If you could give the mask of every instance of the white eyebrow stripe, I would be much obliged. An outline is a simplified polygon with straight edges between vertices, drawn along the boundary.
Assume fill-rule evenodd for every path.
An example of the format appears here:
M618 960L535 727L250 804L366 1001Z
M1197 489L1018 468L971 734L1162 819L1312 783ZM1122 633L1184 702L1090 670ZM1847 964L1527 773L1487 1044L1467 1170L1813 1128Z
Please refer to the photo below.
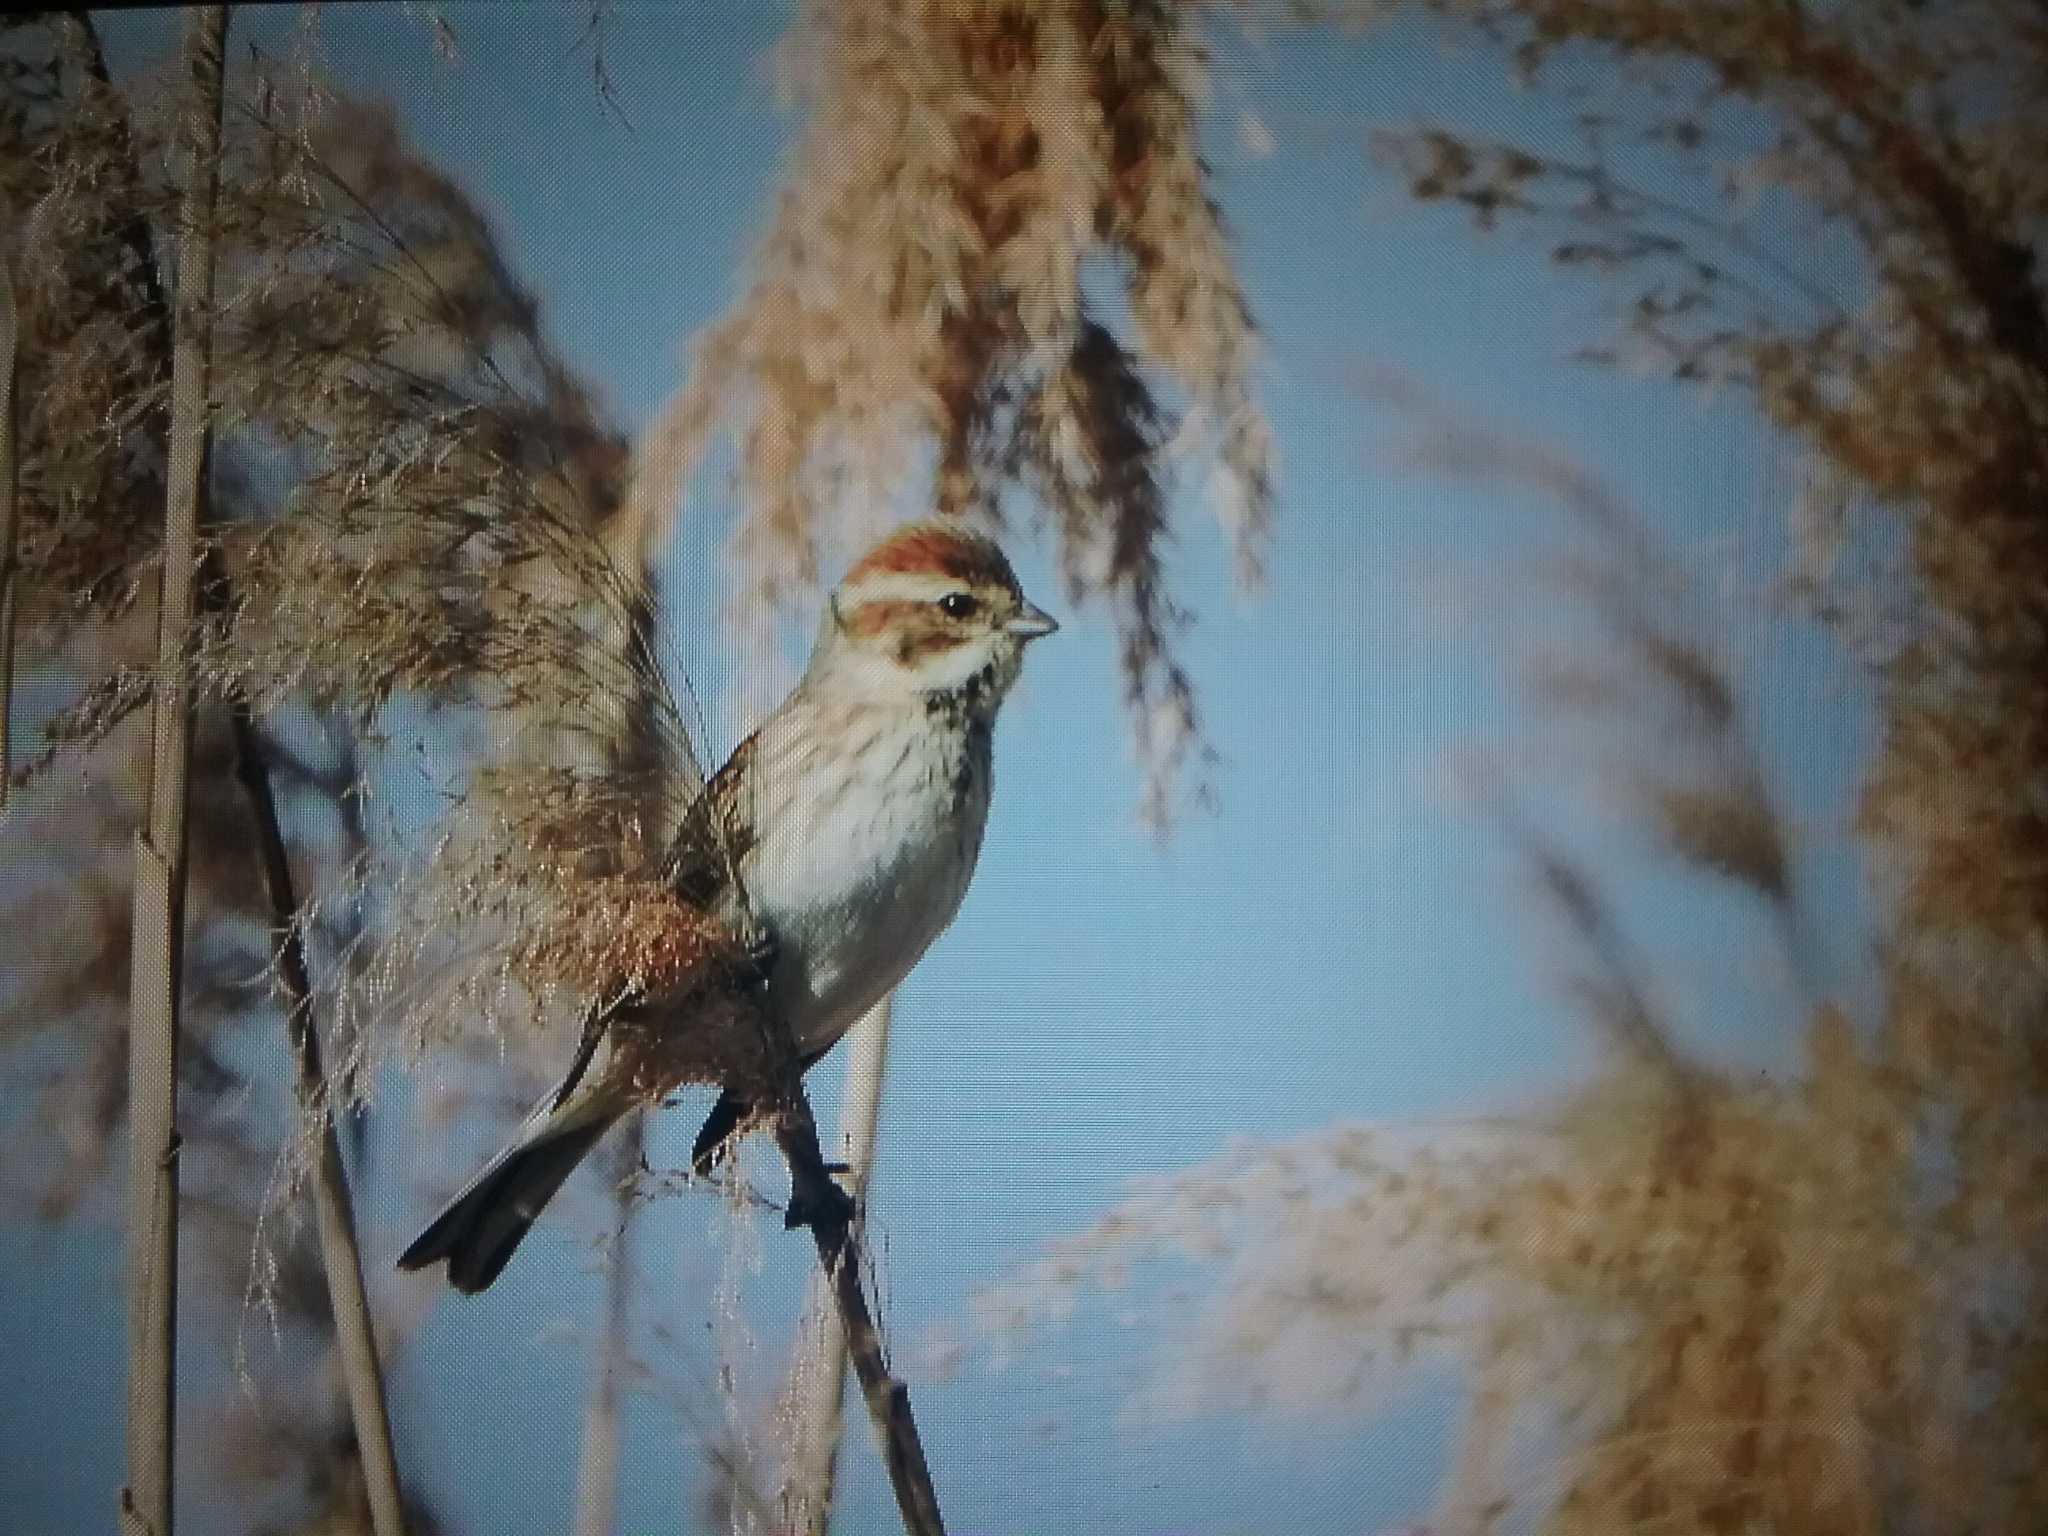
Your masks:
M855 606L878 601L904 601L933 602L951 592L971 590L973 584L937 573L885 572L865 575L842 592L842 603Z

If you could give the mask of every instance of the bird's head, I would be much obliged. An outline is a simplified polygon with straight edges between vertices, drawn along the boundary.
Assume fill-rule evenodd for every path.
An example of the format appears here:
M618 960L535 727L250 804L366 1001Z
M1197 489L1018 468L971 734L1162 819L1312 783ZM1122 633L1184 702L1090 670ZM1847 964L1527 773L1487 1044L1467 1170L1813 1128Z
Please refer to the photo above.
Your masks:
M1024 598L1009 563L993 541L948 521L923 521L897 529L855 563L829 600L809 668L812 680L829 673L836 684L862 693L965 700L993 708L1018 676L1025 644L1058 628L1051 617Z

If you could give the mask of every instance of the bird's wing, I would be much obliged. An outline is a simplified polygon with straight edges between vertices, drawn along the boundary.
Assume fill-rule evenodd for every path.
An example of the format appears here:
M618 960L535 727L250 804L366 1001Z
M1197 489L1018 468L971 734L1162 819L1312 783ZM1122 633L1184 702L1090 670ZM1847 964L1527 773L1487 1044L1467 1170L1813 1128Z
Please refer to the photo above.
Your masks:
M705 912L715 911L738 882L738 870L755 843L754 821L748 803L759 732L743 739L681 819L663 864L663 878L680 899Z
M695 799L675 832L661 866L661 877L679 899L707 915L718 911L727 892L737 884L739 864L754 842L749 818L745 814L746 779L756 740L752 734L743 740ZM568 1103L587 1074L614 1021L630 1014L645 1000L638 988L624 987L587 1010L575 1053L560 1084L542 1102L541 1111L558 1112Z

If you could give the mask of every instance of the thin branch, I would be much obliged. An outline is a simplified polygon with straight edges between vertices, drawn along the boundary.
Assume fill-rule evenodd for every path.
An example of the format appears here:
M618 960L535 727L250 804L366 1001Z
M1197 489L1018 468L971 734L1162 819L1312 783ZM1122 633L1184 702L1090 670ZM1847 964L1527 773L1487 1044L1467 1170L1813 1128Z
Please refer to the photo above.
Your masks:
M797 1433L792 1509L803 1530L813 1536L824 1536L829 1526L835 1488L837 1456L842 1434L842 1407L847 1356L845 1332L835 1311L827 1313L801 1368L802 1414ZM885 1078L893 1000L893 993L871 1010L852 1030L839 1134L848 1170L847 1184L857 1207L864 1208L878 1132L881 1092Z
M802 1067L785 1018L764 1002L754 1010L767 1077L776 1101L772 1131L789 1167L792 1194L785 1215L785 1227L808 1226L812 1231L823 1274L832 1293L845 1342L882 1445L885 1464L907 1536L944 1536L944 1526L906 1385L889 1372L882 1343L862 1286L863 1257L856 1203L834 1182L821 1150L816 1123L802 1080ZM741 935L752 945L761 935L750 931Z
M775 1097L774 1135L791 1171L791 1198L785 1213L785 1227L810 1226L823 1272L833 1295L842 1331L882 1444L885 1465L908 1536L944 1536L944 1526L906 1385L889 1374L880 1336L862 1287L862 1254L856 1204L833 1180L821 1151L815 1119L802 1080L802 1068L785 1017L765 1002L755 1010L767 1072ZM751 944L760 934L745 933Z
M612 0L588 0L585 27L566 57L571 57L588 45L591 52L593 86L600 102L630 134L633 126L617 96L616 85L606 62L606 28Z
M820 1150L816 1125L784 1027L778 1016L773 1029L785 1051L781 1099L774 1125L776 1139L791 1169L792 1193L789 1221L811 1226L822 1269L831 1287L848 1350L882 1444L886 1467L906 1532L913 1536L944 1536L944 1525L905 1383L891 1375L862 1284L862 1249L852 1204L831 1179Z
M632 1293L631 1230L639 1204L634 1198L631 1175L645 1158L647 1115L637 1110L617 1142L619 1157L614 1169L615 1226L603 1318L586 1406L577 1486L575 1536L613 1536L617 1519L623 1381L630 1367L629 1349Z
M176 1077L186 862L190 737L190 660L196 590L199 512L209 433L207 394L212 322L213 214L218 181L226 7L195 8L187 17L184 50L189 94L185 117L186 160L179 232L178 301L173 326L171 407L163 558L159 574L158 647L147 821L135 844L129 1079L131 1147L129 1204L130 1370L127 1483L121 1494L122 1525L156 1536L172 1536L178 1159Z
M365 1287L352 1204L312 1009L312 988L291 872L270 777L248 705L237 699L231 712L236 769L256 823L258 847L270 906L272 958L286 995L286 1023L293 1054L295 1090L302 1112L316 1120L320 1148L312 1186L323 1262L374 1536L404 1536L403 1507L373 1320ZM208 586L224 599L217 580Z

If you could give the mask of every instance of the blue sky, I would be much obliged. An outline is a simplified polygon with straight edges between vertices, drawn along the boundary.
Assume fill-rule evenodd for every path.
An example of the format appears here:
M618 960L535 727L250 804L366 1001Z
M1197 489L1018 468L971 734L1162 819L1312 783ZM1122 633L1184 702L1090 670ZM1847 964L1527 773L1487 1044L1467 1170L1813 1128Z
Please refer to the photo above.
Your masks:
M1228 554L1197 501L1178 511L1174 580L1200 618L1187 649L1217 750L1219 810L1186 818L1163 850L1140 828L1107 622L1085 611L1038 649L1000 730L995 816L967 909L903 991L875 1195L891 1331L902 1342L951 1317L1044 1237L1080 1225L1136 1175L1186 1166L1241 1136L1277 1136L1342 1119L1429 1121L1528 1101L1586 1071L1594 1044L1550 989L1545 937L1498 831L1450 791L1446 765L1475 749L1503 749L1524 799L1600 859L1696 1050L1744 1070L1785 1063L1782 996L1744 967L1766 930L1741 894L1673 874L1624 829L1599 823L1516 683L1525 663L1572 638L1544 572L1584 543L1540 498L1403 467L1389 450L1403 422L1343 384L1360 363L1397 370L1456 412L1548 447L1605 477L1710 587L1730 568L1757 582L1778 566L1797 454L1758 430L1744 403L1572 365L1566 355L1602 332L1603 292L1553 274L1525 236L1478 237L1450 210L1418 208L1366 152L1368 131L1428 116L1546 145L1555 107L1507 88L1498 61L1401 28L1367 37L1223 38L1208 125L1219 194L1269 354L1260 385L1281 455L1270 583L1256 598L1230 591ZM597 102L571 9L450 6L459 57L440 60L424 27L396 7L336 8L319 23L327 63L343 85L392 98L415 140L473 189L564 349L633 429L679 384L685 343L738 293L792 123L772 102L764 55L784 19L781 7L621 6L605 58L630 130ZM1115 1330L1085 1324L1015 1372L911 1381L948 1517L956 1530L1262 1531L1281 1500L1292 1531L1365 1531L1425 1509L1445 1452L1448 1402L1431 1388L1310 1427L1207 1419L1165 1430L1118 1426L1136 1357ZM561 1530L573 1495L576 1424L600 1287L584 1221L546 1231L486 1299L442 1303L407 1352L395 1391L402 1454L459 1531ZM5 1232L0 1347L17 1379L0 1415L0 1482L53 1533L103 1523L118 1474L120 1316L110 1231ZM1800 856L1832 975L1855 965L1861 909L1842 827L1870 724L1851 672L1812 629L1734 594L1716 612L1716 636L1739 664L1773 789L1808 837ZM713 1425L706 1331L726 1218L706 1196L680 1196L641 1225L643 1315L673 1327L694 1367L672 1384ZM623 1529L675 1528L697 1472L692 1436L656 1396L637 1403L626 1454ZM810 1245L764 1226L745 1308L759 1346L744 1367L764 1390L778 1374ZM856 1402L841 1463L847 1532L889 1528L888 1493ZM361 1197L376 1283L422 1213L418 1193L387 1178ZM669 637L707 692L731 673L714 616L701 604ZM170 16L130 13L107 23L118 70L153 56L174 34ZM728 512L713 494L691 508L673 560L681 571L716 555ZM283 48L295 14L269 7L236 15L237 37ZM1044 551L1018 546L1027 591L1060 607ZM680 1162L693 1107L666 1117L655 1154ZM1239 133L1248 112L1278 141L1263 157ZM836 1111L837 1066L815 1075L822 1118ZM30 1331L61 1297L63 1327Z

